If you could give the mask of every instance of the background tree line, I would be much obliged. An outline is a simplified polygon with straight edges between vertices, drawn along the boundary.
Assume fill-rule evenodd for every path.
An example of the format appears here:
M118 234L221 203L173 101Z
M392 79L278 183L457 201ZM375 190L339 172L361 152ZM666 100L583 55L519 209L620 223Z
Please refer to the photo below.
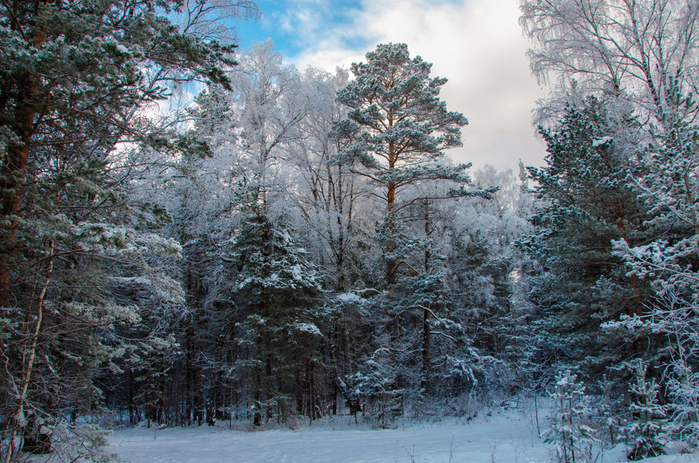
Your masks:
M138 180L137 192L157 201L172 217L162 232L182 245L183 258L174 268L185 291L184 311L172 311L170 323L161 323L178 347L126 366L109 380L117 387L109 392L113 405L128 413L132 422L147 420L187 424L218 420L249 420L255 425L292 420L303 414L310 421L331 413L351 411L384 426L403 413L428 413L437 399L452 398L454 412L465 411L464 394L475 395L493 385L495 371L504 375L495 383L509 388L508 378L517 377L515 360L530 355L519 337L524 331L516 322L504 321L516 310L510 299L523 280L514 277L524 257L511 245L529 226L519 213L529 207L516 177L484 169L475 185L466 173L468 166L454 166L444 156L444 149L460 144L460 128L467 122L461 114L448 112L437 96L446 79L430 77L430 64L409 55L406 44L383 44L367 55L367 62L353 66L354 81L341 71L334 75L311 69L303 73L287 65L268 42L253 47L228 74L231 89L211 85L189 110L194 123L186 134L211 149L207 155L182 156L151 178ZM507 360L495 354L509 348Z

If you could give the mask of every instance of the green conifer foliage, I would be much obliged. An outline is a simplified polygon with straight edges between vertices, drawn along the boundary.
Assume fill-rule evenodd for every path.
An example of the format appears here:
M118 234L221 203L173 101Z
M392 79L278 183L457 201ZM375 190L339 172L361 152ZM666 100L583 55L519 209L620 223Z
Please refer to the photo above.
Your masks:
M243 317L241 338L249 355L243 355L239 363L251 377L249 386L254 412L254 425L261 425L263 420L274 418L281 421L299 412L307 412L312 421L316 416L315 401L318 394L313 385L321 383L315 378L322 366L320 359L320 347L323 337L318 325L322 326L322 315L318 308L321 291L321 279L317 267L309 261L306 251L294 242L293 231L284 227L281 222L273 223L265 216L252 216L245 220L232 245L232 254L225 258L235 278L233 298Z
M585 362L593 375L601 375L605 366L618 360L607 348L618 345L598 335L600 323L623 315L638 316L643 313L649 286L632 275L628 275L622 260L614 255L612 242L621 238L637 243L648 237L647 212L628 178L639 165L626 147L626 133L634 127L634 120L626 115L619 116L609 112L605 104L591 97L580 106L570 105L559 125L554 129L541 131L548 146L547 166L538 169L530 168L531 178L537 182L535 189L537 200L533 223L540 230L524 244L530 252L544 266L544 272L535 279L532 294L542 313L541 326L543 353L550 359L566 362ZM633 350L633 339L624 348Z

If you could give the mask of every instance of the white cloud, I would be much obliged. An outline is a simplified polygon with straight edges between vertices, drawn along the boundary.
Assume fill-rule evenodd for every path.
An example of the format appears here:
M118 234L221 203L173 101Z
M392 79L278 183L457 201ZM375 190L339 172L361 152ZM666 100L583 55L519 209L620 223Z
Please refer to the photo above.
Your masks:
M463 131L464 147L454 150L450 153L457 162L473 162L476 167L491 164L501 169L508 168L517 169L517 163L520 158L528 165L541 165L546 147L535 137L531 122L531 109L543 93L530 73L525 53L528 45L518 24L519 13L517 0L462 0L458 2L436 2L427 0L386 0L379 2L364 0L362 10L357 12L353 23L320 33L320 28L309 32L317 40L305 42L311 45L293 61L301 68L310 65L330 70L338 66L349 67L349 63L363 60L364 54L372 48L357 50L343 45L359 31L375 43L406 42L413 56L419 54L427 61L433 63L433 74L449 78L449 82L442 89L442 95L450 110L462 112L470 121Z

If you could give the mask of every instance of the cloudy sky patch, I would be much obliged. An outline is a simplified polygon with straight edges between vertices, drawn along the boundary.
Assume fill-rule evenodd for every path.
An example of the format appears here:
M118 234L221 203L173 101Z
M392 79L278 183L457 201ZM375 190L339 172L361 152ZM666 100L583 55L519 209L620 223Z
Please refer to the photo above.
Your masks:
M525 53L529 45L523 37L518 22L518 0L466 0L454 1L406 0L360 1L296 0L289 2L266 0L258 2L266 18L256 25L246 25L238 31L245 44L270 37L274 40L276 47L288 60L302 69L308 65L333 71L337 66L348 68L352 62L362 61L366 52L374 49L377 43L406 42L413 55L421 55L425 61L433 63L433 74L448 78L449 82L442 89L442 96L450 110L462 112L470 121L463 131L464 147L449 151L456 162L473 162L476 168L490 163L499 169L516 169L520 158L528 165L542 165L545 149L531 125L531 110L543 93L530 73Z

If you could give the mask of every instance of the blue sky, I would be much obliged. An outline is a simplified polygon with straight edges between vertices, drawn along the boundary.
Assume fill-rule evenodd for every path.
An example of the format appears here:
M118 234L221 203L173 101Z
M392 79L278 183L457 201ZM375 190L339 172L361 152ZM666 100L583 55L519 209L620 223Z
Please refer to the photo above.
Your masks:
M309 40L314 34L318 36L340 30L348 30L353 24L355 15L363 9L362 3L358 1L303 1L260 0L256 1L264 17L258 21L245 21L240 23L238 31L241 41L240 45L246 49L253 41L262 41L268 38L273 38L277 50L286 56L295 56L305 52L308 48L313 46L313 41ZM341 40L344 46L352 48L365 48L371 46L371 38L366 37L360 30L352 36L343 36Z
M441 92L450 110L462 112L470 121L463 131L464 147L449 152L457 162L473 162L476 168L490 163L499 169L516 169L520 158L528 165L542 165L545 149L531 124L531 110L544 94L530 73L525 53L530 44L523 38L519 23L518 0L286 0L258 0L258 5L264 17L259 22L247 21L238 24L239 45L245 50L254 41L273 40L277 51L283 54L286 61L302 69L312 66L333 72L337 66L348 68L352 62L361 61L367 51L374 49L377 43L406 42L412 54L418 54L433 65L433 74L450 79Z

